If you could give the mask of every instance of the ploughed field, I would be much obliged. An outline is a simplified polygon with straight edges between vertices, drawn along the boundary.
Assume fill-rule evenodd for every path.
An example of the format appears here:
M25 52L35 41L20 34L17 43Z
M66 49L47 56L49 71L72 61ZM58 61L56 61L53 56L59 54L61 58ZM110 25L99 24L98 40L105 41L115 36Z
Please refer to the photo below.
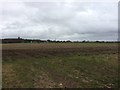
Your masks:
M105 88L103 87L110 88L117 88L118 86L118 44L116 43L51 43L31 44L20 43L18 44L2 44L2 75L3 81L2 79L3 85L2 83L3 88L65 88L63 87L72 88Z

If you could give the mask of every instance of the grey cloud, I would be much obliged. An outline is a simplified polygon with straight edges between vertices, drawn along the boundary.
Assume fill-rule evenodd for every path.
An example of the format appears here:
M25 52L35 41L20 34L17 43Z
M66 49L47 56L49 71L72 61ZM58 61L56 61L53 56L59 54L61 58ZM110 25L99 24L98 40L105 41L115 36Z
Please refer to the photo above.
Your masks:
M60 40L68 40L66 39L75 40L85 40L83 39L92 40L117 40L117 32L118 34L117 27L117 20L118 22L117 13L117 3L111 3L105 2L107 3L102 3L90 2L92 3L87 2L81 3L83 2L76 3L52 2L40 2L38 3L34 2L28 3L14 3L10 4L8 3L4 6L3 7L2 14L3 18L5 18L1 24L3 26L2 30L3 34L3 38L8 37L15 37L20 36L24 38L30 38L49 39L54 39L56 38ZM11 8L9 6L13 5Z

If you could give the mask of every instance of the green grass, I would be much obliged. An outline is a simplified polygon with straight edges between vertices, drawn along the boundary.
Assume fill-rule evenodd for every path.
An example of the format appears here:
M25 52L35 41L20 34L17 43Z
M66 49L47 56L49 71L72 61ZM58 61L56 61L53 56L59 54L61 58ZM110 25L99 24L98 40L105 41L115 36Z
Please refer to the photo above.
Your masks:
M13 67L12 68L15 72L15 76L16 76L18 81L20 81L20 83L15 87L37 87L33 85L35 84L33 83L40 83L33 80L38 76L40 76L41 72L42 71L48 75L48 79L49 77L56 85L53 87L59 87L59 83L63 83L64 86L69 87L70 87L69 85L70 83L72 88L73 87L107 87L105 86L112 87L110 86L115 87L117 83L115 80L117 76L117 61L114 61L111 55L101 55L83 56L85 55L80 56L74 55L75 56L67 57L59 57L41 58L32 58L28 60L26 59L20 60L22 59L20 59L13 61L12 60L6 63L3 62L3 67L5 64L5 66L9 64ZM14 84L12 84L14 87L15 82ZM3 80L4 82L4 78L3 76ZM5 85L5 86L10 87L6 85ZM115 55L112 56L115 57ZM109 57L109 59L106 58ZM114 62L114 66L113 64ZM4 85L4 83L2 84ZM68 82L69 84L67 84ZM110 61L112 62L109 62ZM4 76L4 73L3 74Z

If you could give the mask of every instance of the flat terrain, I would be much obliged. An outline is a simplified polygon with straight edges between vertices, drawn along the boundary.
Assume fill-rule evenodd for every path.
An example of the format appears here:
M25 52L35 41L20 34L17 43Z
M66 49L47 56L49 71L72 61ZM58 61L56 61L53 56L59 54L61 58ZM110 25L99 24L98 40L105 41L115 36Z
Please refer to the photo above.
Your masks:
M57 88L61 87L76 88L102 88L104 87L109 88L113 88L118 87L118 47L117 43L50 43L32 44L28 44L23 43L19 44L2 44L2 62L3 86L3 88L53 88L57 87Z

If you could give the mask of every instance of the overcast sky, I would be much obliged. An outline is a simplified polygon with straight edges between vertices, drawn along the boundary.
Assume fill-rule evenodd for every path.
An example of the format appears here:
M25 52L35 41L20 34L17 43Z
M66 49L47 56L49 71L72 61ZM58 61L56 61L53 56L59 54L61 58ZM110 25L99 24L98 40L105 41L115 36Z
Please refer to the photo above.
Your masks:
M14 38L20 36L18 37L27 38L41 39L62 40L80 40L78 41L85 40L117 40L118 38L118 3L114 2L72 2L66 1L68 2L6 2L2 3L0 15L1 19L0 25L0 29L2 32L2 38Z

